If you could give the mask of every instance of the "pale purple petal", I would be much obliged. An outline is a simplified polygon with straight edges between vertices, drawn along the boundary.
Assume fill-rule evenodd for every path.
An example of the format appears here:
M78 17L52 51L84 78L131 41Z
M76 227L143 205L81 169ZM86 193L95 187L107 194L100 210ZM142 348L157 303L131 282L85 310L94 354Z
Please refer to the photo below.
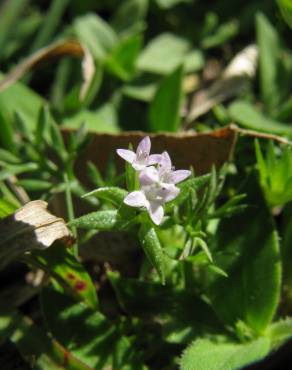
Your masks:
M161 169L165 171L165 170L170 171L172 168L172 163L169 155L167 151L164 151L161 156L160 164L161 168Z
M178 171L173 171L171 174L171 179L174 184L181 182L191 175L191 171L187 170L176 170Z
M148 206L148 202L145 196L145 194L141 191L135 191L130 193L125 197L124 202L126 204L133 207L144 207Z
M146 168L140 173L139 178L141 186L146 186L151 185L159 181L159 175L157 170L155 167L151 166Z
M149 156L148 160L147 165L152 165L160 163L161 159L162 159L162 155L160 154L153 154Z
M137 154L142 153L147 153L149 155L151 147L151 142L149 136L146 136L146 137L142 139L140 143L138 145L136 152Z
M179 187L178 189L174 184L171 184L163 183L160 191L160 195L163 199L164 202L168 202L176 198L180 191Z
M122 158L128 162L131 163L135 160L136 156L136 155L133 151L124 149L117 149L117 154Z
M132 167L137 171L141 171L145 169L146 168L146 164L144 163L140 163L136 161L135 161L132 163Z
M156 225L160 225L162 221L164 214L164 210L162 206L159 203L151 202L148 211L151 219Z
M174 186L172 189L170 189L164 198L165 200L165 202L167 202L171 201L177 197L180 191L180 189Z

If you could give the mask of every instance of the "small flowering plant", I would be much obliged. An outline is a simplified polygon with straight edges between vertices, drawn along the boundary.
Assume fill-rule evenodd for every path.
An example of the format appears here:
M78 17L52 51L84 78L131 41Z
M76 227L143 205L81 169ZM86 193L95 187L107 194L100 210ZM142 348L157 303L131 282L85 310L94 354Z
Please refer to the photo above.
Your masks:
M191 171L186 169L175 169L168 152L151 154L151 139L146 135L138 145L136 151L128 149L117 149L117 154L126 161L125 177L127 190L116 186L101 187L84 195L87 198L97 198L104 202L101 210L80 217L71 222L72 226L89 230L96 229L100 231L126 231L136 234L150 263L157 272L163 284L166 280L169 260L178 261L197 258L200 263L207 266L220 274L225 274L214 263L207 241L207 232L208 218L220 216L222 212L236 212L236 203L242 199L234 197L230 205L226 204L223 209L215 210L213 205L219 192L222 180L217 175L215 169L209 174L197 177L193 176ZM170 237L181 241L175 251L168 250L163 244Z
M151 143L150 139L147 135L139 144L137 148L136 154L130 150L118 149L117 154L131 164L134 170L136 170L139 178L140 189L132 192L127 195L124 200L124 203L132 207L143 207L148 211L151 219L156 225L160 225L163 219L164 213L164 204L176 198L180 191L180 189L174 185L181 182L190 176L191 172L187 170L179 170L175 171L172 165L169 155L166 151L161 154L150 155Z

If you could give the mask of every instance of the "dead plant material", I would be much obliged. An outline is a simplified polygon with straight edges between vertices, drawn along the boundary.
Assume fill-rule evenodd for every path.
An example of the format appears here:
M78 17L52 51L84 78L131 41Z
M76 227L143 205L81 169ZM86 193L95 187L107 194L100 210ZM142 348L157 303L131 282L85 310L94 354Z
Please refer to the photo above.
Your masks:
M79 97L81 101L85 98L95 72L95 66L93 58L88 49L77 40L63 40L42 48L30 56L11 70L0 83L0 92L1 92L20 79L27 72L38 67L42 63L52 59L68 56L79 57L83 58L82 65L83 83L81 87Z
M62 240L66 243L70 243L72 239L72 236L63 219L55 216L47 210L47 203L41 200L36 200L28 203L19 209L13 214L5 218L0 221L0 270L13 260L19 257L28 251L36 249L44 249L49 247L57 240Z

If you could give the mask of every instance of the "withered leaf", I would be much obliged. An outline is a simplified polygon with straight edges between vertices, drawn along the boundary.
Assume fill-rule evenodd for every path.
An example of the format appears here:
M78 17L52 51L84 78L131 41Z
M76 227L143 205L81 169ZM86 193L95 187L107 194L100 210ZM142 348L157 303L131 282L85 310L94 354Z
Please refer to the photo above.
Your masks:
M40 200L36 200L28 203L11 215L5 218L0 221L0 269L7 265L12 260L20 256L25 252L36 249L43 249L49 247L57 240L63 240L68 243L72 240L72 236L63 219L57 217L50 213L47 209L48 204L44 201Z
M10 71L0 83L0 92L6 89L11 85L22 77L28 71L35 68L41 63L55 58L59 58L65 56L74 56L83 58L82 63L83 84L82 84L80 92L80 100L84 99L89 88L95 72L95 66L93 58L89 50L78 41L76 40L64 40L49 45L38 50Z
M191 106L186 118L186 122L188 126L196 119L210 110L217 104L237 95L246 87L249 80L255 77L258 55L258 48L254 45L249 45L237 54L223 72L219 79L212 84L209 88L198 91L193 97Z
M218 168L225 162L231 158L236 139L237 133L232 127L226 127L222 129L207 133L198 134L192 131L183 132L174 134L170 133L149 134L144 132L138 131L124 132L120 134L92 134L92 139L85 151L78 156L76 167L77 174L80 179L84 180L84 169L87 161L91 161L98 167L101 172L105 171L111 157L114 158L119 169L124 169L124 163L116 154L116 148L128 148L130 142L135 148L140 140L147 135L151 137L152 146L151 153L160 153L167 149L171 157L176 168L186 168L193 167L197 175L203 174L209 172L213 164ZM68 131L64 131L64 136L67 137Z

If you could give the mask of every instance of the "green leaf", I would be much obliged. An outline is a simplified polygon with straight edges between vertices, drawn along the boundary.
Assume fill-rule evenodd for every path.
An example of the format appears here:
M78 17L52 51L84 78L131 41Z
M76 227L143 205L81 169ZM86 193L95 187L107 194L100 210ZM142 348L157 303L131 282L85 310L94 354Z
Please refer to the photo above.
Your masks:
M179 125L181 102L182 104L182 88L183 68L180 66L169 75L163 80L158 88L152 101L149 109L149 122L151 131L155 132L164 131L168 131L173 132L177 131Z
M117 187L103 187L92 191L84 195L83 197L94 196L100 199L106 200L118 206L122 203L128 192L121 188Z
M247 194L246 202L249 206L245 210L229 219L222 219L216 234L216 248L213 254L216 264L228 273L228 278L210 275L209 292L213 307L219 316L226 324L233 325L240 319L257 333L263 333L273 318L279 302L281 286L281 266L278 236L271 216L256 182L252 175L244 189Z
M139 234L139 238L145 253L151 264L155 268L159 275L161 280L162 284L165 284L165 256L161 245L159 239L155 230L152 226L148 225L142 225Z
M2 170L0 170L0 181L6 180L8 178L13 175L17 175L22 173L33 172L37 170L38 169L38 165L36 163L30 162L30 163L10 165L6 165L4 169Z
M235 122L244 127L258 131L271 133L275 134L284 135L291 137L292 135L292 130L291 126L285 124L272 119L266 116L249 103L244 101L236 101L229 106L229 113L231 117Z
M8 337L10 341L14 343L24 358L37 360L34 369L39 370L45 369L56 370L60 369L77 370L94 370L73 356L71 352L64 348L57 342L48 336L43 330L32 323L31 320L25 317L16 311L11 312L0 312L0 339ZM50 364L50 367L44 367Z
M125 0L119 4L117 9L113 16L112 21L111 19L111 24L118 34L123 36L126 35L132 35L139 31L145 27L144 20L147 14L149 0Z
M50 189L53 185L51 182L42 180L32 179L25 179L17 181L19 182L16 183L21 186L28 191L45 191Z
M125 336L124 337L118 327L106 319L100 312L91 310L80 303L75 304L66 296L50 289L45 289L41 295L41 300L43 311L47 325L54 338L67 348L80 360L95 369L103 369L107 367L114 369L129 370L145 370L140 361L138 352L133 347Z
M89 275L82 265L74 256L72 252L58 244L43 251L33 253L33 257L39 266L51 275L59 284L62 287L76 299L85 303L89 307L96 309L98 304L98 301L95 287Z
M14 28L18 28L17 27L22 16L21 14L27 6L29 1L27 0L11 0L5 3L1 8L0 23L0 45L1 51L4 49L5 45L10 38Z
M180 366L181 370L239 370L247 365L260 360L268 354L270 349L270 342L268 338L260 338L254 341L242 344L230 342L217 342L206 339L199 339L192 343L185 351L180 362Z
M104 61L108 54L113 49L117 42L117 36L113 29L101 18L95 14L87 14L82 16L75 19L74 24L74 29L80 41L86 45L89 49L93 55L96 60Z
M0 198L0 219L4 218L4 217L8 216L14 212L17 208L17 207L7 200L3 198Z
M78 129L85 122L88 132L118 133L120 130L118 126L117 116L116 109L113 104L107 103L95 111L82 110L75 114L71 116L65 117L63 121L62 127L73 129Z
M220 25L213 34L204 37L202 40L201 44L204 49L207 49L217 47L225 43L226 43L236 36L239 32L239 23L237 19L233 19L233 20L227 22Z
M95 229L101 231L113 231L126 230L131 224L133 220L125 220L121 218L119 212L116 210L107 210L105 211L101 211L93 212L78 218L69 223L70 226L75 226L79 228L88 229Z
M14 141L13 124L12 126L13 121L9 120L9 115L5 112L5 108L2 108L0 112L0 126L1 130L0 141L1 146L7 150L11 151L12 153L16 150Z
M292 28L292 4L291 0L277 0L278 5L281 11L281 13L283 17L289 26Z
M135 64L142 45L142 37L139 35L135 35L125 40L122 40L112 52L106 61L106 68L113 74L120 78L121 80L126 81L132 78L134 74L135 70Z
M191 46L188 41L175 35L168 33L164 33L155 38L151 40L143 50L140 55L137 62L137 68L143 72L147 72L161 74L167 74L171 73L174 69L178 67L183 63L185 58L190 50Z
M14 122L14 117L16 110L22 116L27 125L28 129L34 130L38 117L41 106L43 106L45 102L41 97L32 90L27 87L19 82L15 82L12 86L1 92L0 97L0 110L7 112L8 116L8 122ZM3 74L0 73L0 81L3 77Z
M272 113L274 109L278 106L281 101L281 93L279 83L280 63L280 45L278 35L276 29L272 26L268 20L263 14L259 13L256 17L257 42L259 49L259 61L260 83L261 95L266 109L268 113Z
M190 192L199 190L202 187L209 181L211 176L210 174L206 174L201 176L192 178L187 180L177 186L180 188L180 192L178 196L172 201L166 204L166 209L169 210L174 206L177 206L183 203L189 196Z
M163 9L169 9L181 3L183 4L186 3L191 3L191 0L155 0L158 6L162 8Z
M285 319L272 323L268 330L267 334L271 339L273 348L276 349L280 346L286 341L292 337L292 318L290 317Z
M142 281L120 277L118 273L109 271L108 276L114 289L121 308L129 314L143 318L155 317L159 317L161 324L164 338L169 342L175 343L188 342L197 336L207 333L214 333L219 330L223 329L212 308L198 296L189 291L168 285L164 286L158 283Z

